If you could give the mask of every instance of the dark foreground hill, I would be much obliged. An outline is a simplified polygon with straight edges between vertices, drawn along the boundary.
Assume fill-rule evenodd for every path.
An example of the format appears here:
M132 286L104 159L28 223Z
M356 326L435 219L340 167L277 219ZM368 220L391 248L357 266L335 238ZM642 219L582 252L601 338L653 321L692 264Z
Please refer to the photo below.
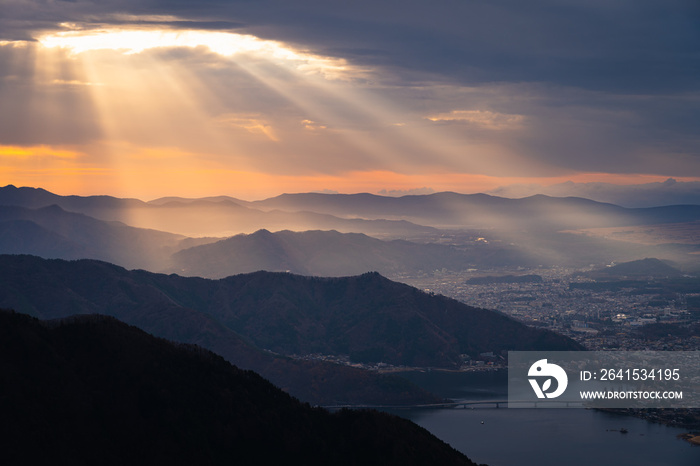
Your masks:
M367 465L465 465L474 464L461 454L410 421L382 413L366 411L344 411L333 414L300 403L253 372L240 370L212 353L197 347L174 344L151 336L136 328L104 316L83 316L45 323L24 315L1 311L0 316L0 410L2 414L0 464L138 465L155 464L190 465L248 464Z
M102 313L114 316L158 335L187 342L195 342L219 352L238 365L234 351L224 353L230 338L241 336L259 348L287 356L319 353L327 355L348 355L353 361L367 363L382 362L397 365L455 368L462 364L461 354L475 356L482 352L503 352L509 350L576 350L582 348L572 340L549 331L528 327L500 313L471 307L449 298L427 294L412 287L391 281L376 273L337 278L306 277L284 273L259 272L212 280L130 271L103 262L83 260L79 261L44 260L30 256L0 256L0 305L41 317L60 317L78 313Z

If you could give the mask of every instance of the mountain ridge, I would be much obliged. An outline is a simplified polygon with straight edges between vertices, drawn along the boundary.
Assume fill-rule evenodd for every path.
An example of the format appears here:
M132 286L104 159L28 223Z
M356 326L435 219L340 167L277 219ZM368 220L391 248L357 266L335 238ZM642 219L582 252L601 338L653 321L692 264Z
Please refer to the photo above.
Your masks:
M430 295L409 286L391 281L376 273L341 278L307 277L285 273L258 272L233 276L218 280L210 280L127 270L108 263L84 260L73 262L55 260L49 261L29 256L0 256L0 305L45 317L60 317L41 313L72 309L71 314L100 311L140 326L138 322L148 316L150 328L158 328L158 315L163 308L180 314L179 320L187 322L183 313L204 317L219 325L253 342L257 347L286 355L315 353L349 355L357 362L383 362L398 365L456 368L461 364L460 354L476 355L486 351L581 349L579 344L551 332L528 327L499 313L471 307L449 298ZM173 321L163 321L169 329ZM180 332L189 332L185 324Z
M250 338L238 333L204 311L194 309L201 298L197 292L207 294L212 281L198 278L179 279L140 270L130 271L110 263L92 260L65 261L58 259L48 260L26 255L12 256L0 255L0 308L9 308L44 319L54 319L76 314L106 314L143 329L154 335L174 341L196 344L216 352L241 368L254 370L300 399L317 404L371 404L390 405L434 403L442 400L396 376L385 376L360 369L323 362L295 360L265 351L250 343ZM189 295L177 289L185 282L193 289Z
M332 213L339 216L352 215L367 218L404 218L415 223L452 227L469 225L474 227L495 226L505 227L514 225L512 220L517 219L529 228L566 229L579 228L587 225L606 226L651 223L669 223L673 221L687 221L700 218L700 206L693 205L644 208L628 208L578 197L554 197L540 194L518 199L505 198L481 193L475 194L463 194L452 192L442 192L432 194L392 197L369 194L334 194L312 193L285 194L264 200L252 202L251 205L290 210L311 210L322 213Z
M378 271L384 275L396 276L403 273L413 274L431 272L437 269L464 270L483 260L483 253L474 247L458 249L447 245L411 242L402 240L382 240L359 233L341 233L334 230L328 231L312 230L303 232L259 230L251 235L238 235L218 241L181 250L172 255L172 266L164 271L189 276L199 276L207 278L223 278L232 275L263 270L277 272L287 271L298 274L320 276L345 276L356 275L371 271ZM515 251L510 251L512 262L522 257Z
M163 231L186 236L212 236L225 237L240 233L253 232L262 228L275 230L286 229L306 230L321 229L334 229L347 232L360 231L377 235L405 235L435 233L436 229L430 226L418 225L403 220L393 220L352 218L348 219L309 211L286 212L273 209L266 211L229 201L193 200L189 202L173 201L165 204L149 203L132 199L122 199L109 196L59 196L40 188L17 188L12 185L0 188L0 205L12 205L34 209L54 204L67 211L84 214L103 221L120 221L133 227Z
M0 235L0 252L33 253L49 258L59 258L70 259L89 258L116 262L126 267L160 269L165 266L165 257L176 250L185 237L162 231L135 228L120 222L111 222L99 220L82 213L69 212L55 204L32 209L19 206L0 205L0 229L4 234ZM51 247L52 241L60 247ZM16 238L22 238L21 244Z
M553 197L540 194L518 199L505 198L481 193L467 194L448 192L397 197L381 196L367 193L351 194L301 193L281 195L258 201L236 203L224 195L198 199L176 198L168 210L178 207L182 215L189 216L188 221L179 223L167 217L160 200L150 203L132 199L121 199L108 196L58 196L40 188L16 188L11 185L0 189L0 204L10 204L36 208L49 204L57 204L67 210L78 211L103 220L120 220L133 225L189 235L230 236L226 234L212 234L212 228L220 233L232 229L236 222L220 222L207 231L202 227L192 230L203 219L192 211L192 207L206 208L217 216L239 214L237 233L254 231L260 229L295 229L299 230L334 229L341 231L388 233L425 231L430 228L522 228L553 231L569 229L686 222L700 219L700 205L684 205L641 208L628 208L578 197ZM398 220L409 221L411 225L390 223ZM144 216L146 212L151 218L159 215L163 218L147 220Z
M515 200L475 194L440 193L393 198L368 194L356 195L303 194L286 196L291 199L309 196L324 204L333 199L361 199L388 205L381 214L394 219L341 218L333 215L299 210L285 211L274 208L266 212L233 204L230 200L178 202L157 206L135 201L138 207L92 208L104 199L75 197L88 206L81 212L70 212L54 203L64 199L40 189L0 187L0 212L22 207L5 205L17 197L16 192L33 193L53 203L33 210L33 216L6 216L5 220L26 219L38 224L6 223L0 226L0 252L33 254L70 259L82 257L105 260L129 267L216 277L258 269L289 270L302 274L351 275L375 269L393 277L444 268L457 271L472 267L557 265L577 267L638 259L651 255L675 261L686 270L697 270L697 245L691 242L700 220L700 206L673 206L661 208L629 209L579 198L553 198L538 196ZM357 251L359 241L341 241L330 233L317 241L317 249L324 249L325 258L312 248L286 241L277 262L266 262L271 255L261 253L257 259L250 257L255 245L249 250L234 245L251 239L230 239L251 230L252 237L261 227L280 236L290 234L285 230L332 231L347 234L359 233L386 241L409 240L415 244L392 242L371 244L368 238L361 239L368 248ZM589 235L581 226L651 222L674 222L680 219L684 222L673 226L666 241L654 246L636 244L625 236L598 237ZM221 244L182 253L170 259L170 255L182 250L218 241L212 231L227 239L230 250ZM361 212L361 201L350 211L335 213L371 217L371 212ZM179 230L193 236L178 242L177 235L167 238L165 232ZM684 244L675 244L673 231L682 231L687 240ZM218 249L210 260L202 263L197 254ZM46 223L59 215L59 207L65 220L57 225ZM397 202L407 204L406 211L393 210ZM343 255L343 244L357 252ZM326 242L336 242L340 248L323 247ZM457 229L441 230L434 228L445 224ZM462 203L463 198L475 200L471 207ZM247 257L247 267L233 267ZM107 198L110 205L122 202L116 198ZM71 230L66 227L81 223L85 226ZM333 262L349 264L344 271ZM286 257L293 266L279 263ZM49 250L53 241L59 251ZM121 205L130 205L133 200L126 200ZM314 206L296 205L294 209ZM229 256L228 265L221 259ZM453 254L445 254L449 246Z

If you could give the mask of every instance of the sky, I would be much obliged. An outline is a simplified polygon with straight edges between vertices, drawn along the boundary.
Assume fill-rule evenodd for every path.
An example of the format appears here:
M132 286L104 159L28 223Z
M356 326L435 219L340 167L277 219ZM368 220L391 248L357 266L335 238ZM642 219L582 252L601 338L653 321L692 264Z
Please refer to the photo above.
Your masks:
M227 195L252 200L289 192L371 192L392 195L441 191L472 192L520 192L507 186L528 186L527 193L549 186L660 184L671 177L679 185L700 182L700 4L695 0L485 0L385 1L173 0L40 1L0 0L0 185L42 187L59 194L101 194L148 199L172 195L192 197Z

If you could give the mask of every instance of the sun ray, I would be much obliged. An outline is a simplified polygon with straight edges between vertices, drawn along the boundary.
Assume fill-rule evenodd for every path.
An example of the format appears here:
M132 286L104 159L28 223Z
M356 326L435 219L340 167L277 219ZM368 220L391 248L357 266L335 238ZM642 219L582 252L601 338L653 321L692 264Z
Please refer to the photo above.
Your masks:
M64 134L66 115L77 114L68 103L82 102L83 121L95 121L74 162L77 168L102 170L103 180L111 177L112 191L135 190L148 178L147 173L171 173L159 186L182 186L189 168L188 188L196 193L232 185L223 181L228 175L249 192L275 194L282 185L289 191L330 189L376 191L382 188L409 189L426 185L460 192L492 189L510 182L545 182L603 179L604 175L557 171L525 163L513 148L514 135L528 128L525 116L493 110L480 101L469 107L466 97L452 108L409 108L399 96L403 92L422 92L428 101L432 91L427 85L413 90L398 90L389 82L357 79L372 77L372 70L361 69L340 58L321 56L284 43L231 32L180 30L152 26L67 30L41 35L35 44L21 44L29 51L15 55L34 65L32 90L28 104L39 117L32 121L43 134ZM244 181L251 179L268 184L255 189ZM61 149L58 139L46 146ZM44 161L43 168L61 173ZM495 140L493 133L505 136ZM19 47L18 43L1 47Z
M378 170L411 173L417 169L435 171L447 166L461 173L492 173L511 159L504 158L502 147L464 139L454 140L447 131L381 97L381 86L356 86L351 79L368 71L356 69L343 60L315 55L278 42L263 40L253 36L227 32L189 31L113 28L87 31L77 30L46 34L38 39L46 50L63 50L85 68L85 81L94 84L90 89L106 141L128 141L132 146L144 144L156 147L180 147L190 152L198 151L203 155L228 153L226 159L248 170L261 170L283 150L250 139L257 134L268 142L283 144L289 161L278 168L323 172L358 170L363 166ZM174 49L188 50L206 60L203 50L229 60L227 65L218 58L211 64L241 70L295 107L299 116L295 128L286 120L241 112L217 103L221 90L212 91L203 81L204 76L170 60ZM127 173L132 162L123 154L111 154L106 150L109 163ZM248 133L249 137L230 131L237 128ZM312 141L313 149L304 149ZM303 121L315 121L312 126ZM309 139L312 132L316 139Z

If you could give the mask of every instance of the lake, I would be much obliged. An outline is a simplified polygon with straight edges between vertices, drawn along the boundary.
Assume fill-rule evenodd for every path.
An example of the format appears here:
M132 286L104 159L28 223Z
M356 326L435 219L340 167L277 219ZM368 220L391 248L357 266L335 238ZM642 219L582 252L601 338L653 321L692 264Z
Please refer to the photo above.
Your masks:
M632 417L585 409L520 409L474 407L465 409L433 409L393 410L395 414L411 419L476 462L496 466L522 465L553 466L575 465L700 466L700 448L676 437L688 430L667 426ZM507 372L455 373L434 371L423 373L417 372L401 374L419 385L441 395L455 399L470 400L507 399ZM620 433L621 428L627 429L629 433Z

